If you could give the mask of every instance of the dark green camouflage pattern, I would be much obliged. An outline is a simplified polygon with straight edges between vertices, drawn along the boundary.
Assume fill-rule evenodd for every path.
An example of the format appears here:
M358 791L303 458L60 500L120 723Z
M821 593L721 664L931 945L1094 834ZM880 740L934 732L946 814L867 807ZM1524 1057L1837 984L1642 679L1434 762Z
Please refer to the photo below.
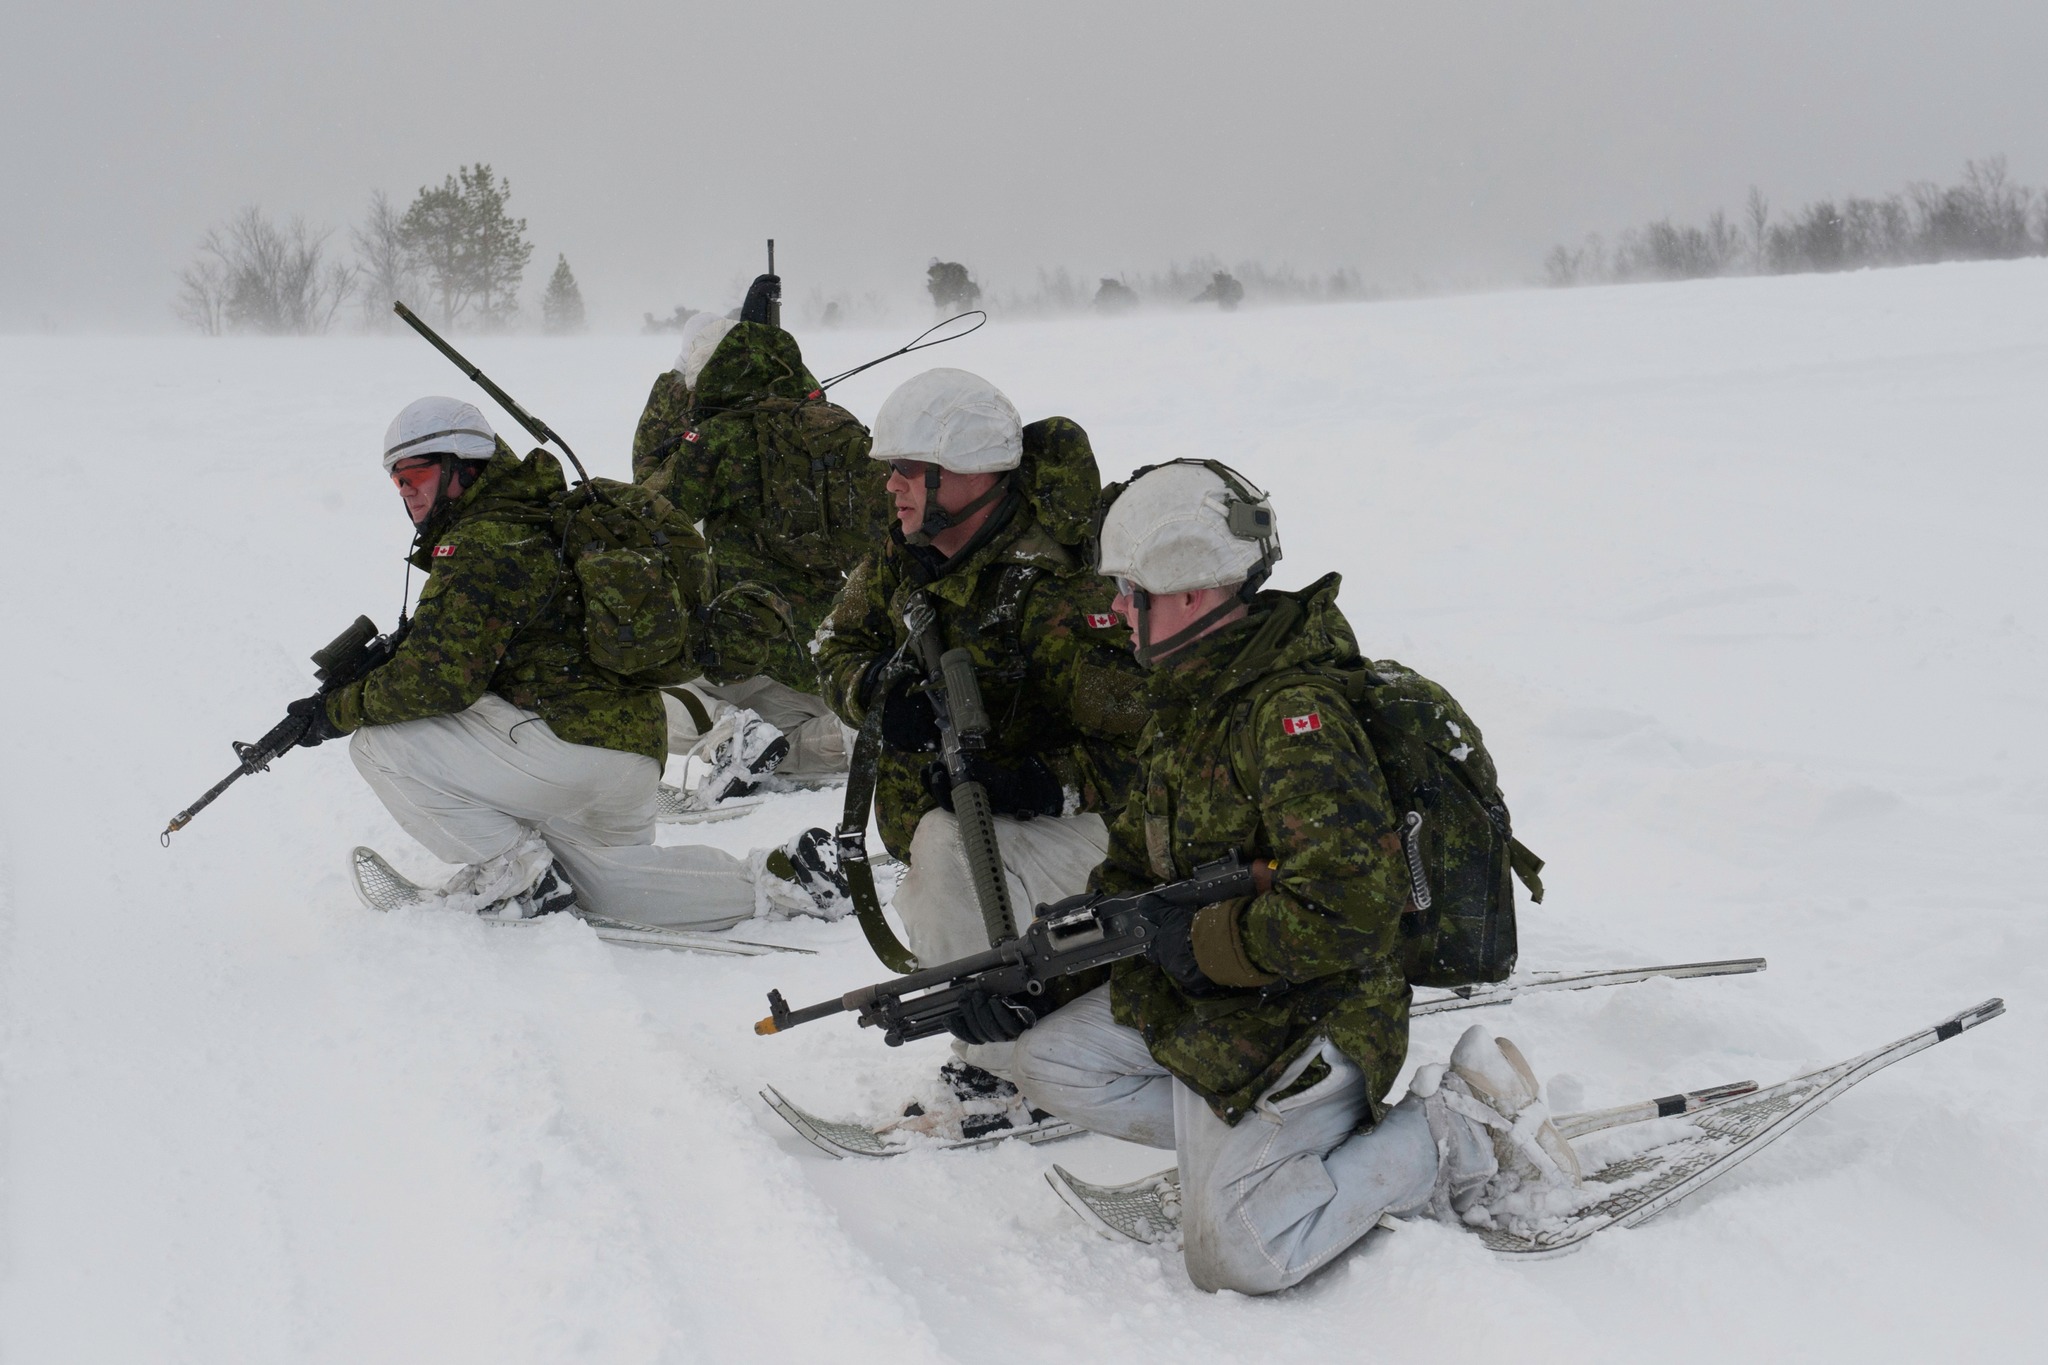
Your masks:
M1101 890L1124 891L1186 877L1200 864L1235 851L1276 862L1276 889L1251 899L1238 917L1243 950L1253 966L1286 984L1209 999L1188 998L1158 968L1138 959L1116 964L1112 999L1117 1020L1142 1032L1155 1059L1204 1097L1224 1121L1235 1123L1316 1036L1326 1036L1364 1071L1374 1102L1390 1088L1405 1061L1409 992L1400 961L1399 920L1411 897L1395 812L1369 742L1337 686L1312 674L1261 693L1260 681L1356 654L1350 630L1335 603L1335 575L1302 594L1261 592L1249 617L1166 658L1150 677L1152 720L1143 738L1141 787L1112 827L1110 853L1093 880ZM1239 783L1232 757L1245 735L1255 760L1248 784Z
M549 505L567 489L560 467L549 453L537 449L522 460L501 443L482 476L452 506L437 512L420 532L412 563L428 572L409 631L392 660L329 698L328 717L343 732L463 711L487 691L539 715L563 741L647 755L662 763L667 751L665 712L656 690L620 685L590 661L583 642L583 600L576 576L563 570Z
M1319 672L1341 690L1366 730L1397 813L1413 812L1420 823L1409 837L1431 893L1428 911L1403 918L1403 962L1411 984L1447 987L1503 980L1511 974L1518 948L1512 871L1521 873L1535 900L1541 901L1540 858L1512 839L1509 814L1478 726L1444 687L1392 660L1368 661L1355 655ZM1245 733L1233 755L1241 783L1257 766ZM1301 675L1273 674L1252 693L1291 683Z
M702 523L712 558L716 595L708 626L707 673L726 681L763 673L807 693L818 685L806 645L842 586L845 572L869 551L892 513L885 487L886 467L869 459L869 433L850 412L824 400L789 333L762 324L739 323L723 338L691 393L674 370L656 379L634 440L633 476Z
M1057 540L1070 547L1081 545L1089 537L1101 487L1098 467L1085 431L1071 419L1055 416L1028 424L1022 428L1023 453L1019 477L1037 522Z
M645 484L665 469L680 447L693 422L689 391L678 371L671 369L655 378L633 438L631 464L633 481Z
M993 729L987 753L995 762L1015 765L1035 754L1049 765L1067 793L1067 810L1109 813L1120 807L1136 776L1135 746L1145 722L1144 677L1128 648L1128 633L1110 612L1111 590L1021 507L1006 501L1010 519L984 545L932 580L935 553L905 546L898 528L890 528L888 549L859 563L817 634L814 651L825 696L845 722L858 727L867 713L857 690L870 663L899 649L905 637L901 614L914 592L923 587L936 612L943 650L963 646L972 654ZM934 755L884 750L879 762L875 813L884 844L898 858L906 857L917 821L934 806L918 776Z

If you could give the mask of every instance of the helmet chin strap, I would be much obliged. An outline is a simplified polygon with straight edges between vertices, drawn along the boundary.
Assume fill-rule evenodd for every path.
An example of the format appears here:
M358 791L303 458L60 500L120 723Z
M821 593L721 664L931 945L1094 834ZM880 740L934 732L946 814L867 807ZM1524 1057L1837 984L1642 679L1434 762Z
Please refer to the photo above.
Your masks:
M985 492L958 509L949 512L940 505L939 498L941 471L937 464L927 462L925 469L924 483L925 493L924 508L918 529L905 535L906 542L912 545L929 546L933 537L962 523L1007 491L1012 481L1011 471L1006 471Z
M458 458L451 453L439 453L440 472L433 501L416 525L415 541L420 543L437 515L448 505L450 488L458 466Z
M1250 601L1249 593L1241 591L1226 599L1181 630L1163 640L1151 639L1150 615L1151 593L1141 588L1132 595L1137 614L1137 640L1134 652L1141 665L1153 667L1163 658L1190 643L1231 613Z

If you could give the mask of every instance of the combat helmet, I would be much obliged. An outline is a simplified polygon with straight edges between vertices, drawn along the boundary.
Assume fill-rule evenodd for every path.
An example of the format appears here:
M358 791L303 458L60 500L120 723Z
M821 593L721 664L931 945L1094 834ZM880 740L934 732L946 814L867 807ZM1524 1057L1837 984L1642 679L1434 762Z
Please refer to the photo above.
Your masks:
M1127 483L1105 489L1094 539L1096 572L1117 580L1118 591L1134 602L1138 621L1136 655L1147 664L1194 639L1257 593L1282 555L1275 514L1267 495L1220 461L1183 459L1139 469ZM1237 585L1238 593L1166 640L1150 639L1149 617L1152 594L1186 592Z
M900 385L883 402L874 423L870 458L886 462L910 460L924 464L925 509L919 528L905 536L911 544L929 545L931 537L963 521L1007 491L1009 479L999 479L988 491L950 514L938 504L941 470L969 474L1014 472L1023 460L1022 421L1013 403L989 381L962 369L938 368L920 373Z

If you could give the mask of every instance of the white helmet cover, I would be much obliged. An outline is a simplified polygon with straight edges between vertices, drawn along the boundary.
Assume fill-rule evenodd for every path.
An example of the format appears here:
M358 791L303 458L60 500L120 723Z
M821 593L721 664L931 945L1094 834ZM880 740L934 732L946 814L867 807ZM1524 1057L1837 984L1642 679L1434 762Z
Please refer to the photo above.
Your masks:
M1103 518L1098 539L1098 574L1128 580L1152 594L1171 594L1239 584L1280 558L1276 518L1265 494L1247 483L1239 489L1200 461L1176 461L1141 472L1112 503Z
M701 311L690 317L682 327L680 351L673 369L682 377L685 387L694 389L698 378L715 353L718 346L736 325L733 319Z
M1002 472L1018 468L1022 458L1022 421L1012 402L990 382L962 369L938 368L916 375L895 389L881 406L874 423L871 457L878 460L920 460L957 473Z
M406 406L388 426L384 442L383 465L387 475L401 459L447 454L463 459L490 459L496 452L496 435L479 410L472 404L448 397L423 397Z

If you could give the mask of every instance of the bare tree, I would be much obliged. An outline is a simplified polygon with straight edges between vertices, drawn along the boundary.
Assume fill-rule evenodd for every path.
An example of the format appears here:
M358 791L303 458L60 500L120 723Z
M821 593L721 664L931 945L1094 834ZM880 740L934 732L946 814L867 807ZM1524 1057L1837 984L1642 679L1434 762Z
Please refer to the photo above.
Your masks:
M178 314L203 332L214 335L223 330L243 330L275 335L302 335L323 332L354 287L355 269L326 259L326 231L314 232L297 216L282 228L253 205L223 224L210 229L201 243L199 260L182 274Z
M1761 275L1765 270L1770 209L1769 201L1753 183L1749 188L1745 209L1745 218L1751 258L1751 272Z
M403 217L381 190L373 192L366 219L351 232L361 288L361 302L365 324L373 330L386 331L399 325L390 305L416 293L422 286L417 264L405 241L402 227Z
M1545 259L1545 271L1548 282L1555 287L1569 287L1580 283L1583 260L1582 253L1558 243Z
M204 335L217 336L225 330L227 293L226 272L221 262L208 256L203 256L180 272L180 291L174 307L177 316Z

